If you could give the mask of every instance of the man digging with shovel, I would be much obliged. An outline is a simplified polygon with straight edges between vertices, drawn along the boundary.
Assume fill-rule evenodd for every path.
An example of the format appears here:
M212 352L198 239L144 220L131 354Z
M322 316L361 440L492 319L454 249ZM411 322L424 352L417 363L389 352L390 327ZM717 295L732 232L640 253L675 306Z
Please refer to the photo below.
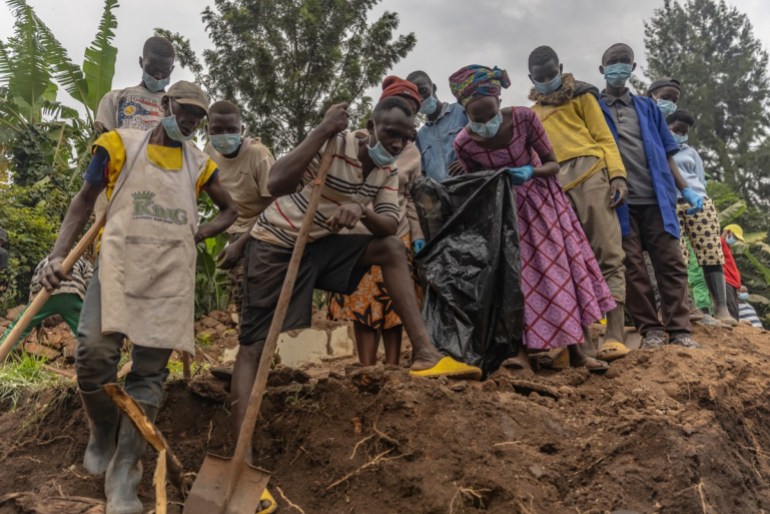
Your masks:
M109 203L99 259L87 291L78 330L76 365L78 384L91 431L83 466L92 474L105 473L106 514L139 514L144 510L136 490L142 476L141 456L146 443L126 416L120 417L117 407L102 390L103 385L115 381L124 336L133 342L132 368L125 381L125 391L141 404L150 422L155 419L163 398L163 382L168 374L167 363L173 349L193 353L194 280L197 243L224 231L238 216L229 194L220 184L216 165L189 141L208 110L209 100L203 91L192 83L181 81L172 86L162 100L164 119L152 130L118 129L104 134L94 143L94 156L85 175L84 186L72 200L44 272L43 285L52 291L66 278L61 269L62 260L87 221L99 194L106 189ZM221 211L211 222L198 227L197 195L204 189Z
M245 275L239 351L236 360L232 382L233 429L237 437L241 427L271 321L281 288L327 141L336 146L295 284L283 327L283 331L310 326L313 288L346 294L353 292L359 281L372 265L379 265L396 311L403 322L413 347L412 374L423 376L443 375L480 377L481 370L442 356L432 345L422 319L411 279L404 244L394 236L398 227L398 176L392 164L414 135L414 116L420 105L420 97L414 84L395 77L388 77L383 84L384 91L367 124L368 134L361 137L346 131L348 124L347 103L331 106L320 124L293 150L276 162L271 169L268 185L269 192L278 199L259 216L245 252ZM360 220L373 235L337 235L342 228L353 228Z

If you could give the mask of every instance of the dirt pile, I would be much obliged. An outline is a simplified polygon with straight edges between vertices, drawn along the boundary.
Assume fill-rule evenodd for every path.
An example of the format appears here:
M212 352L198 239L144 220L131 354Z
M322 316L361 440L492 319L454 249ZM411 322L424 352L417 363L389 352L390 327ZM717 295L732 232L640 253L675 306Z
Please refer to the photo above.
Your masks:
M402 369L340 367L308 370L308 375L285 369L275 375L270 388L254 440L256 464L272 472L271 484L283 512L301 512L290 501L307 513L571 513L604 512L745 513L770 511L770 396L770 334L742 325L733 330L699 328L696 334L704 349L687 350L674 347L636 352L613 364L606 376L593 376L579 369L477 383L412 378ZM80 464L88 430L73 391L48 395L0 418L0 513L99 512L102 481L86 475ZM207 451L230 454L229 411L213 378L204 380L212 387L190 386L181 382L172 382L158 424L187 469L197 471ZM153 508L152 470L155 457L148 450L141 494L148 510ZM179 512L179 504L172 504L169 512ZM173 501L182 500L169 488Z

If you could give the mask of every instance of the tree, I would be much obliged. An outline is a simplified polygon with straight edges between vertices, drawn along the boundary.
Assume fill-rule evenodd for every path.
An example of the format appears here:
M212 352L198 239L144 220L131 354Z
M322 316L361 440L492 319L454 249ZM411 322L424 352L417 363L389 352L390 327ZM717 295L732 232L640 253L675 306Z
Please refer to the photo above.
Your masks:
M8 233L11 261L9 290L0 299L0 309L26 300L29 283L35 266L50 250L71 196L80 188L82 174L89 159L93 133L93 117L101 98L111 87L117 50L111 43L117 23L113 10L118 5L117 0L105 0L103 14L94 40L86 50L82 68L71 61L66 50L25 0L5 0L15 17L14 34L4 41L0 41L0 220ZM57 101L59 86L83 106L84 118L72 107Z
M724 181L740 192L750 205L770 208L770 162L766 157L770 154L768 105L770 101L770 87L767 74L768 55L755 35L748 17L722 0L687 0L682 3L664 0L664 4L645 25L645 42L648 64L645 74L651 80L665 76L677 78L684 86L679 106L693 112L698 120L690 139L700 153L711 176Z
M278 153L289 149L303 140L311 128L319 122L329 105L343 101L352 102L353 118L360 118L370 99L362 98L364 90L379 83L390 68L414 48L416 41L414 34L394 36L399 22L397 13L387 12L370 24L366 15L380 0L215 0L215 10L208 7L201 14L214 48L202 52L207 72L192 51L186 38L160 29L156 31L172 40L176 46L180 64L191 69L213 97L230 99L239 105L247 126Z

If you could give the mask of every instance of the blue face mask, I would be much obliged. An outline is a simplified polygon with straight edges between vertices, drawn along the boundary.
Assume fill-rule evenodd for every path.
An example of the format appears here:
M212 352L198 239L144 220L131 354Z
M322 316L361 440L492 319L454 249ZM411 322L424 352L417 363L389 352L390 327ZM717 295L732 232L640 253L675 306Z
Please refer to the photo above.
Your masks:
M671 134L675 141L680 145L685 144L688 140L688 135L682 135L672 132L671 133Z
M749 293L747 292L739 292L738 295L738 297L740 300L747 301L749 297Z
M557 74L553 79L547 82L534 82L534 86L536 91L541 94L548 94L558 90L562 84L561 74Z
M656 102L658 107L662 113L665 118L672 114L677 110L677 104L669 100L657 99Z
M183 134L173 113L173 109L170 101L169 108L171 113L170 116L162 118L161 123L169 138L175 141L182 142L188 141L194 137L195 131L191 132L191 134L187 136Z
M730 246L732 246L736 244L737 240L734 236L730 236L726 238L726 243Z
M484 139L492 139L498 132L503 120L501 112L499 110L498 113L491 119L485 123L469 121L470 130L479 136Z
M435 96L431 95L431 96L424 100L419 110L419 114L429 115L434 113L438 107L438 102Z
M377 142L374 146L368 146L368 154L376 166L381 167L387 166L393 164L396 159L381 143L378 139ZM376 129L376 124L373 131L375 138L377 138Z
M240 133L227 133L223 134L209 135L210 142L213 148L223 155L230 155L236 152L239 148L241 144L241 137Z
M158 92L162 91L169 85L170 81L170 77L165 79L157 79L148 73L143 71L143 81L145 85L150 91L154 92Z
M604 67L604 75L608 85L615 87L623 87L631 75L633 70L633 65L624 63L614 63L616 64L611 64Z

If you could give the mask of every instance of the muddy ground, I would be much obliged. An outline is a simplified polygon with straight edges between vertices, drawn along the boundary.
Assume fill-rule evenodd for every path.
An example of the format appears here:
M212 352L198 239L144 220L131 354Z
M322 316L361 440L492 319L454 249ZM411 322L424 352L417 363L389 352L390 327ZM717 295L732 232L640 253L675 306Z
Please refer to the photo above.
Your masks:
M670 346L659 350L636 351L614 364L604 376L591 375L584 370L542 371L532 377L502 378L481 383L411 378L404 369L355 369L338 360L304 374L283 370L274 374L254 439L256 464L272 472L271 486L284 513L578 513L770 513L770 368L770 334L742 325L734 330L697 328L696 336L705 348L693 351ZM0 415L0 513L102 513L102 479L87 476L80 463L89 432L77 396L72 388L28 399L15 410ZM189 383L172 381L157 424L188 471L197 471L207 450L226 455L233 452L224 384L202 372ZM148 512L154 508L154 451L145 452L145 475L140 491ZM170 512L180 512L181 496L169 485Z

